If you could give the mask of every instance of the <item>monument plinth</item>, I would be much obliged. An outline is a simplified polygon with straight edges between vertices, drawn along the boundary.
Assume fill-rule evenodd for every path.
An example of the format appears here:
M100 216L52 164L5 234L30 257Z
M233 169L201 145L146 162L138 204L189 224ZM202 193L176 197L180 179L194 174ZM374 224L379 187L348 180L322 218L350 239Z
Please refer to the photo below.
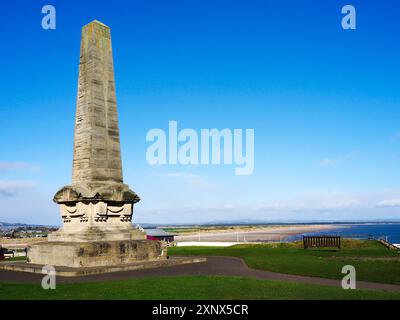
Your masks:
M75 130L72 184L59 190L54 197L54 202L59 203L63 227L48 236L49 243L33 245L28 249L28 261L35 264L48 264L58 266L78 267L114 265L142 261L152 261L166 258L166 252L160 242L148 240L143 232L134 228L132 222L134 204L140 200L136 193L129 188L123 180L113 61L110 28L96 20L83 27L82 32Z

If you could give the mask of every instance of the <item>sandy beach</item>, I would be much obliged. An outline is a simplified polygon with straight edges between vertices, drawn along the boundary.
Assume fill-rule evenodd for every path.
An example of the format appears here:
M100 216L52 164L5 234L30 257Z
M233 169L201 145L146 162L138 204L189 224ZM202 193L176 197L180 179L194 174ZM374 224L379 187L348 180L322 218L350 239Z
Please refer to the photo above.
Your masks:
M238 226L229 228L225 227L205 229L198 231L185 232L179 233L174 237L177 242L253 242L284 241L286 237L305 233L331 230L349 227L344 225L337 225L331 224L329 225L324 224L320 225L282 225L264 226L260 227L256 226ZM45 238L37 238L11 239L1 238L0 243L3 247L14 248L23 248L30 244L46 241L48 240Z
M217 230L199 230L199 232L192 232L185 234L176 235L175 240L179 242L207 241L214 242L252 242L279 241L283 241L286 237L311 232L326 231L341 228L346 228L346 226L340 225L292 225L288 226L273 226L250 228L225 229Z

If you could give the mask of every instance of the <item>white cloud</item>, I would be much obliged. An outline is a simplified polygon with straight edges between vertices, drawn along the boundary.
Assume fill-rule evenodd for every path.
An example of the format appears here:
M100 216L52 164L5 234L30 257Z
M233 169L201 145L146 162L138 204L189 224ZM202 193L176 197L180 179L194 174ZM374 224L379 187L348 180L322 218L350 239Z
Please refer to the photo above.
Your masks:
M396 199L389 199L383 200L377 203L377 206L384 207L400 207L400 198Z
M198 187L211 188L216 186L212 183L202 176L190 173L184 172L174 172L170 173L159 173L155 175L161 176L181 179L186 183L191 186Z
M200 202L196 205L177 205L173 202L168 205L159 204L157 208L143 207L136 211L140 222L169 223L194 223L222 221L226 222L233 221L312 221L334 221L345 221L387 219L400 219L400 213L392 209L394 205L400 206L400 199L396 200L394 195L399 194L400 190L383 190L371 192L344 192L325 190L309 190L293 194L281 195L280 198L271 199L267 201L242 201L233 197L230 202L222 200L214 203L204 203ZM386 204L378 207L377 203ZM384 199L395 199L388 201Z
M338 162L334 159L330 158L325 158L319 161L319 165L323 167L330 166L332 166L336 164Z
M318 165L322 167L327 167L336 165L343 162L351 159L355 157L358 153L357 151L352 151L352 152L342 155L335 157L327 157L322 159L318 161Z
M38 167L34 165L28 163L22 162L1 162L0 160L0 172L11 171L38 171Z
M36 185L34 182L30 181L1 181L0 179L0 196L7 197L11 197L15 196L28 189L32 188Z

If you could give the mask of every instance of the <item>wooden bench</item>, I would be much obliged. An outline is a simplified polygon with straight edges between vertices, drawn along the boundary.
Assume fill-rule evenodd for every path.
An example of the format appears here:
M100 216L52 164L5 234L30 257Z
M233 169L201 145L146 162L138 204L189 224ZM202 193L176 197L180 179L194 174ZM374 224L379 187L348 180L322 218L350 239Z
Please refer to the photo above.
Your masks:
M339 236L303 236L303 243L304 249L311 248L341 248L341 237Z

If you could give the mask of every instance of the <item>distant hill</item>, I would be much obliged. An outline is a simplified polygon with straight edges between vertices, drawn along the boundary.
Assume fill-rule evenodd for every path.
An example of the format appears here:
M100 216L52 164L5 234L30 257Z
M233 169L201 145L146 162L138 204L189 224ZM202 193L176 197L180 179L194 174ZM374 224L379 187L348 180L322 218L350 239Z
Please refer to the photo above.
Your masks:
M21 223L17 223L1 222L0 220L0 229L5 229L21 227L53 227L55 226L43 225L27 224Z
M202 226L206 227L219 226L245 226L288 225L298 225L305 224L305 225L314 224L372 224L400 223L400 219L372 220L346 221L334 221L336 220L329 221L325 220L321 221L315 220L311 220L307 221L303 220L292 220L270 221L251 219L244 219L242 220L233 220L229 221L221 220L222 221L217 220L205 222L189 223L158 223L134 222L134 225L139 225L144 228L171 227L185 227ZM21 227L50 227L48 228L60 227L53 225L41 225L18 223L0 222L0 229L5 229Z
M0 227L16 227L29 226L28 224L16 223L10 223L4 222L0 222Z
M397 224L400 223L400 219L368 220L350 220L346 221L328 220L290 220L274 221L270 221L251 219L245 219L241 220L234 220L228 221L224 220L218 221L218 220L206 222L190 223L172 223L168 224L162 223L158 224L154 224L154 226L163 227L198 227L202 226L206 227L221 226L257 226L280 225L311 225L315 224L320 225L329 224L339 225L343 224L347 225L372 224L387 224L393 223ZM138 223L144 227L148 224L144 223Z

